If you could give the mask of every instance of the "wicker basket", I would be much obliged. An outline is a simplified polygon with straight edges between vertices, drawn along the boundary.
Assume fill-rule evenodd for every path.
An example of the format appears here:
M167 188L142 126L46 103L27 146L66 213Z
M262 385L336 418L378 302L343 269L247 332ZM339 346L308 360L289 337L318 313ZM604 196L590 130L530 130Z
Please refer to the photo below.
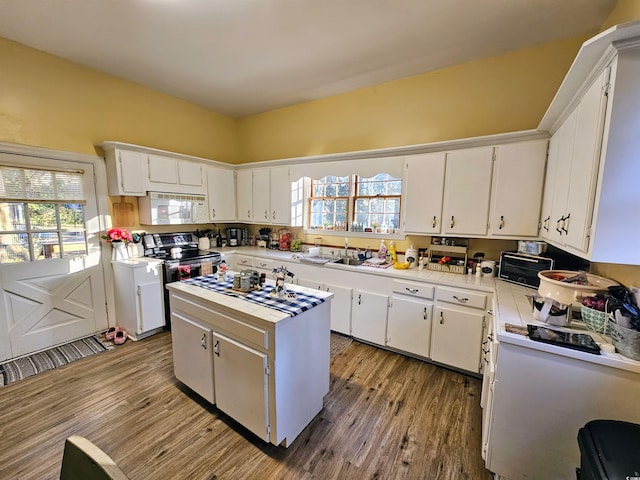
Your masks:
M620 326L611 320L609 320L609 326L611 338L617 352L633 360L640 360L640 332L635 330Z
M610 329L608 320L609 316L608 312L604 312L581 305L581 316L583 321L589 330L601 334L610 335Z

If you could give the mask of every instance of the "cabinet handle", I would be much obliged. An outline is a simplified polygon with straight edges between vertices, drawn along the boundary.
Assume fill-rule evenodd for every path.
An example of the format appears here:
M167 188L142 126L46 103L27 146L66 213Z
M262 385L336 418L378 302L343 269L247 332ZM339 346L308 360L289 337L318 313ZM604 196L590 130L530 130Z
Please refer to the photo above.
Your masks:
M266 221L268 218L268 212L266 209L264 212L264 217Z
M217 340L214 346L214 354L218 356L220 356L219 347L219 340Z
M570 212L566 217L563 218L563 223L561 229L565 234L568 234L568 230L566 227L566 220L569 220L570 216Z
M201 339L201 344L202 348L206 350L206 334L203 334L202 338Z
M361 305L361 294L359 294L358 297L358 305Z
M442 310L440 313L440 324L442 325L444 322L444 316Z
M556 230L561 236L563 232L560 227L560 222L562 222L565 220L564 216L562 217L556 221Z
M436 216L433 216L432 224L432 228L435 228L436 226Z
M251 212L249 209L247 212L247 218L250 219L251 217Z
M487 314L493 316L493 310L489 309L491 310L487 310Z
M550 216L548 216L543 222L543 229L547 231L547 232L549 231L548 224L549 220L550 222Z
M451 219L450 228L453 228L455 223L454 216L452 216Z
M419 291L419 289L414 289L407 287L405 287L405 290L412 294L417 294Z
M499 225L499 229L503 229L504 225L504 216L501 216L500 219Z
M483 348L482 350L485 355L489 353L490 351L491 350L486 350Z
M469 299L465 297L459 297L455 295L453 295L453 298L462 303L466 303Z
M276 218L276 211L274 210L272 214L272 219L275 220Z
M260 266L263 267L263 268L267 266L267 263L264 262L260 262Z
M424 307L423 315L423 319L425 319L426 321L427 317L427 307Z
M215 210L216 209L212 209L212 216L214 219L216 215Z

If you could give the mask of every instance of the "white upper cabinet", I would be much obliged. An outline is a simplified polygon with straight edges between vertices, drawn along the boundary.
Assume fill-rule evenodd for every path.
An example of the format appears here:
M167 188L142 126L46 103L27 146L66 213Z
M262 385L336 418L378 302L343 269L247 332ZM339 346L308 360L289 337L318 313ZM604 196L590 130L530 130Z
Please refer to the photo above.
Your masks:
M234 170L211 166L206 166L207 178L207 195L209 211L209 218L211 222L231 222L236 220L236 198L235 179Z
M105 147L105 154L107 175L108 191L109 195L138 196L142 196L146 195L145 184L147 154L139 152L123 150Z
M163 191L175 193L204 193L206 188L204 170L204 165L200 163L191 161L157 155L150 155L148 157L148 178L147 189L150 191Z
M236 172L236 193L237 215L238 221L245 222L252 222L254 218L253 211L253 171L250 169L241 169Z
M253 170L252 209L254 213L254 217L253 220L258 223L271 223L271 219L270 214L271 210L270 205L270 179L271 177L269 168L257 168Z
M446 155L443 151L438 153L413 155L405 159L403 204L404 210L404 233L435 234L441 233L442 219L442 206L445 176L445 167Z
M270 167L270 222L274 224L287 225L291 224L291 189L290 172L288 166Z
M489 221L489 236L499 236L536 237L538 233L538 228L541 198L544 178L547 149L547 141L543 140L533 141L496 146L496 159L493 166L493 175Z
M493 147L482 147L452 151L447 153L443 211L443 228L442 233L451 235L486 236L487 228L492 175L493 153Z

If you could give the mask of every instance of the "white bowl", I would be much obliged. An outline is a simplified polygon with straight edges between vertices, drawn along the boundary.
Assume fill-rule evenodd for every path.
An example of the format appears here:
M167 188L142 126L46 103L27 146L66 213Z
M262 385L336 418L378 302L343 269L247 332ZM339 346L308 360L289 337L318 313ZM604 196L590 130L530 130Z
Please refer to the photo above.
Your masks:
M580 308L582 297L589 296L599 293L606 293L609 286L620 285L616 281L586 273L589 285L580 285L572 283L568 283L552 278L556 276L566 278L574 276L581 272L576 271L558 270L545 270L538 273L540 280L540 285L538 289L538 294L544 297L549 297L561 303L578 306Z

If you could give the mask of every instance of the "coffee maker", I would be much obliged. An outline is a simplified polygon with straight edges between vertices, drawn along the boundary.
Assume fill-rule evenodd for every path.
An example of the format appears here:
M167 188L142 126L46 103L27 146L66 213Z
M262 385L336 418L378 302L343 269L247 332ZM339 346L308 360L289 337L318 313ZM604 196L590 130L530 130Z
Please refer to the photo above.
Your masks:
M227 245L231 247L240 246L242 238L242 233L241 229L237 228L229 228L226 230L227 238Z

